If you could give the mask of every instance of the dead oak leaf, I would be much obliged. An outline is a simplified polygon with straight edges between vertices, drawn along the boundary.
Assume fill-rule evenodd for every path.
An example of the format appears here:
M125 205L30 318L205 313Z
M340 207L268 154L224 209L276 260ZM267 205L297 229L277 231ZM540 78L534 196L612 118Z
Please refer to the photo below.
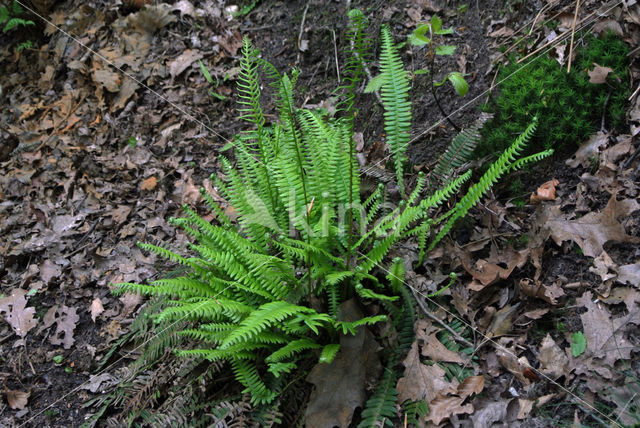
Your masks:
M587 311L580 315L583 326L583 332L586 339L588 353L596 358L602 358L605 364L613 367L617 360L631 358L631 354L635 347L627 338L629 330L636 330L640 322L640 307L634 301L632 307L625 316L615 317L602 305L594 302L592 292L588 291L576 300L577 305L586 307Z
M309 382L314 384L315 388L310 397L305 414L306 425L312 427L337 427L345 428L349 426L356 408L363 406L366 398L365 386L367 382L378 377L381 367L377 354L378 346L373 335L365 326L358 328L356 335L342 335L340 339L340 350L334 360L329 364L319 363L312 369L307 378ZM340 305L339 316L341 320L353 321L364 317L353 298Z
M43 318L43 325L39 328L38 333L56 324L56 330L54 334L50 336L49 341L54 345L63 345L65 349L70 349L74 342L73 333L77 323L80 319L75 308L64 305L59 306L55 305L49 309Z
M456 396L439 396L429 403L429 413L426 418L427 420L437 425L454 415L463 414L472 414L475 408L470 404L461 405L465 400Z
M563 374L568 363L568 359L564 351L555 343L550 334L549 334L542 340L538 358L541 364L540 371L545 374L555 378L559 377Z
M407 400L415 401L424 400L429 403L437 397L439 393L455 392L454 385L449 382L445 379L445 371L436 365L429 366L424 364L420 361L417 342L414 342L407 356L403 362L405 367L404 376L397 382L397 387L399 402L401 403Z
M197 50L187 49L180 55L172 61L169 65L169 72L173 79L179 75L183 72L196 61L203 58L203 54Z
M615 281L622 283L622 284L627 283L634 285L637 287L640 286L640 262L637 263L619 266L618 271L618 276Z
M559 245L566 241L572 241L579 245L585 256L597 258L602 252L605 244L610 241L635 243L640 242L640 238L627 235L623 225L619 222L620 218L626 217L640 208L638 201L631 199L617 201L614 193L605 208L600 212L591 212L576 220L569 220L557 205L543 207L542 219L544 226L554 241Z
M492 247L489 259L480 259L472 263L470 252L460 251L458 257L464 269L473 277L474 281L468 287L475 291L479 291L489 285L501 280L507 279L516 267L520 268L526 264L530 249L524 249L519 251L509 248L499 251L494 247Z
M567 160L565 163L571 167L575 168L581 165L584 167L588 167L592 158L600 153L602 147L608 143L609 139L609 134L604 133L600 131L590 137L588 141L582 143L572 158Z
M449 418L453 415L464 414L471 414L474 410L473 405L469 403L463 405L464 401L472 394L479 394L484 388L484 376L470 376L463 381L457 388L456 393L451 395L440 394L433 400L429 401L429 413L426 420L438 425L444 420Z
M15 390L5 389L6 398L10 408L16 410L22 410L27 406L28 400L30 396L30 392L24 392Z
M25 290L19 289L13 289L11 296L0 299L0 313L4 313L4 317L16 334L22 338L24 338L28 332L36 326L38 321L34 316L36 311L33 307L26 307L27 301L25 297Z
M613 68L601 66L596 63L594 63L595 66L593 70L586 71L590 77L589 82L595 84L601 84L605 83L609 74L613 72Z

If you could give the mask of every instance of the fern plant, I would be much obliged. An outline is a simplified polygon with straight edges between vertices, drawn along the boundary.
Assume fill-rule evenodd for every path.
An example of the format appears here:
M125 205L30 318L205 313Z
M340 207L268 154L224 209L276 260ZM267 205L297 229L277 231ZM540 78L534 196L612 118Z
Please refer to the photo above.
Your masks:
M413 307L411 295L403 285L403 261L395 261L389 278L382 277L378 269L396 243L417 236L423 254L430 229L441 221L446 225L429 244L431 248L445 235L455 220L465 214L501 175L535 158L515 159L530 134L522 136L452 210L434 219L429 215L470 179L471 171L464 172L428 195L423 194L426 178L421 174L414 189L392 208L383 203L383 185L369 195L361 195L353 137L353 95L361 76L362 59L367 58L363 16L356 12L351 14L350 56L345 100L337 116L295 107L294 87L299 73L281 74L269 63L261 59L247 38L243 40L238 89L240 117L252 127L234 138L235 160L219 157L224 179L212 175L218 191L238 214L237 221L231 219L211 196L202 190L203 199L217 217L214 225L185 205L183 217L170 220L193 238L188 257L165 246L141 243L139 247L184 266L188 274L144 284L123 283L115 285L115 293L131 292L166 296L170 304L154 317L159 325L187 324L178 332L198 345L176 351L180 356L227 362L255 405L273 402L285 384L285 376L298 368L300 360L315 354L321 363L330 363L339 351L339 334L354 334L359 327L389 320L402 332L397 349L402 350L412 342ZM382 28L382 95L387 136L393 154L398 185L404 190L403 175L404 154L408 144L411 116L406 73L387 27ZM349 298L379 302L387 312L349 322L338 318L338 305ZM259 75L264 72L274 88L278 117L277 123L267 124L262 108ZM374 415L386 416L390 408L388 392Z

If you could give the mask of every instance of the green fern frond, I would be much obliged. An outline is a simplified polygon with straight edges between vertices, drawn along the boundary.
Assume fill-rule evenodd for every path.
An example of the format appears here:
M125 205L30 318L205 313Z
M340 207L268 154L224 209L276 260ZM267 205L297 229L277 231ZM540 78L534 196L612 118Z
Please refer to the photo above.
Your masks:
M411 113L411 106L408 100L409 86L409 80L392 38L389 28L382 25L381 32L381 42L380 65L383 78L381 89L381 96L384 108L385 130L389 147L394 160L397 181L401 194L404 194L404 180L403 176L404 170L405 155L410 139Z
M440 157L433 173L440 183L446 183L450 178L456 169L460 168L463 164L472 160L473 153L481 138L480 132L485 122L491 118L491 115L483 113L471 126L463 130L452 140L447 149Z
M249 316L241 322L235 330L231 332L225 340L220 346L223 349L229 346L256 336L261 332L269 328L276 323L280 323L293 315L306 312L315 312L311 309L291 304L285 301L272 301L261 306L256 310L251 312Z
M382 377L373 394L367 401L361 415L362 420L357 428L376 428L386 426L394 426L392 421L397 415L396 407L398 394L396 388L397 376L392 367L387 366Z
M318 349L323 347L315 342L307 338L303 338L291 342L280 348L267 357L265 360L268 363L275 363L280 362L283 360L291 358L295 354L300 352L304 350L313 349Z

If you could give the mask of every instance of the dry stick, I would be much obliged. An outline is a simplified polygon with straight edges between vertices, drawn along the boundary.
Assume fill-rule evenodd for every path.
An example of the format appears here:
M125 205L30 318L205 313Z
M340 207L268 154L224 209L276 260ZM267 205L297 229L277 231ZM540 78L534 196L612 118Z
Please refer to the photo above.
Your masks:
M335 30L330 30L332 31L334 47L334 52L336 71L338 83L339 84L341 84L340 71L339 67L338 54L337 46L336 41L336 37Z
M300 61L301 43L304 27L305 22L306 20L306 16L309 6L310 2L308 1L305 8L303 13L302 18L300 25L299 34L297 42L298 53L297 54L296 63L297 65Z
M576 4L572 26L570 45L569 55L568 62L567 73L569 73L571 69L572 59L574 40L575 30L578 13L580 4L580 0L576 0Z
M568 31L563 33L554 39L548 42L544 45L538 48L524 57L517 61L517 65L534 55L548 47L560 42L565 39L569 32ZM584 22L592 17L595 13L594 11L584 18L579 22L580 25Z
M416 290L412 287L409 287L411 290L414 297L423 313L431 319L439 324L451 334L455 340L472 348L474 348L474 344L473 344L465 339L443 321L436 316L427 308L419 297Z

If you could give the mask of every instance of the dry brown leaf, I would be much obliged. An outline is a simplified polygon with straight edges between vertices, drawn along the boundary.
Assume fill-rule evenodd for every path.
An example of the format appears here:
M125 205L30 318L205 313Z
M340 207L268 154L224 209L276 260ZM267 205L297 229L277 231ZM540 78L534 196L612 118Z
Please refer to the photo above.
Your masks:
M22 338L24 338L28 332L36 326L38 322L37 318L34 317L36 310L32 307L26 308L27 301L25 297L26 292L21 289L13 289L11 296L0 299L0 313L4 313L4 317L16 334Z
M507 305L498 311L493 316L492 321L487 330L486 335L487 338L502 336L510 332L512 328L515 315L520 303L518 303L513 306Z
M595 84L601 84L605 83L608 75L613 72L613 69L609 67L605 67L601 66L596 63L594 63L595 66L593 70L586 71L590 77L589 82Z
M187 49L180 55L169 63L169 72L173 78L177 77L195 62L198 60L203 58L203 54L197 50Z
M606 134L601 131L599 131L590 137L588 141L582 143L572 158L567 160L566 164L573 168L575 168L581 165L584 167L589 167L592 157L599 155L601 148L607 144L609 139L609 134Z
M107 68L100 68L102 69L97 69L92 72L92 78L95 84L105 89L110 92L114 93L119 92L121 83L122 82L119 74Z
M407 400L416 401L424 399L429 403L441 393L455 392L454 385L445 380L445 371L436 365L429 366L424 364L420 361L417 342L414 342L411 349L403 362L405 368L403 377L398 380L397 387L399 402L403 402Z
M501 279L507 279L516 267L520 268L526 264L530 249L525 249L517 251L510 247L499 252L496 248L492 246L489 259L480 259L473 263L470 252L464 251L457 251L457 255L465 270L472 276L474 280L468 287L475 291L479 291L491 284Z
M54 334L50 335L49 340L54 345L63 345L65 349L70 349L74 342L73 332L77 323L80 319L75 308L64 305L59 306L55 305L47 311L43 318L43 324L38 330L39 333L56 324L56 330Z
M531 297L537 297L553 305L558 305L558 299L565 295L564 290L556 283L549 285L544 285L541 281L537 281L526 278L520 281L520 286L524 294Z
M426 420L438 425L443 421L454 415L463 414L472 414L475 408L470 404L461 405L465 399L455 396L444 396L440 395L433 400L429 402L429 412L426 418Z
M640 287L640 262L637 263L619 266L618 271L618 276L616 281L622 283L622 284L627 283L636 287Z
M550 334L548 334L543 340L540 347L538 358L541 364L540 371L545 374L555 379L556 378L564 374L568 363L568 359L564 351L555 343Z
M459 385L457 389L458 395L462 398L466 398L473 394L479 394L484 388L485 380L483 376L469 376Z
M544 201L554 200L556 196L555 191L556 187L559 183L558 179L554 179L544 183L538 188L536 192L531 194L530 199L530 204L537 204Z
M597 21L594 25L592 30L594 34L599 34L610 30L622 38L624 34L623 30L620 24L616 20L610 19L603 19Z
M30 392L24 392L15 390L5 389L6 397L10 408L16 410L22 410L27 406L28 400L30 396Z
M587 291L576 302L588 310L580 316L583 326L583 332L586 339L588 353L597 358L602 358L604 363L612 367L617 360L631 358L631 353L635 348L627 338L627 330L637 331L637 326L640 322L640 307L635 303L627 315L614 318L604 306L595 302L591 292Z
M602 253L604 245L608 242L628 242L635 243L640 242L640 238L627 235L623 226L618 219L626 217L640 208L638 201L631 199L617 201L614 193L605 208L600 212L590 212L577 220L569 220L557 205L544 206L542 220L556 244L560 245L565 241L572 241L579 245L585 255L589 257L597 257Z
M451 362L459 364L464 364L469 360L446 348L437 338L438 329L434 328L430 322L426 320L418 320L414 327L416 334L416 339L424 343L421 346L421 355L427 357L436 362Z
M103 312L104 312L104 308L102 302L100 298L96 298L92 301L91 306L91 318L94 323L95 323L97 317Z
M340 350L334 360L329 364L317 364L308 375L307 380L316 386L311 395L305 414L305 420L308 427L337 427L345 428L349 426L355 409L363 406L366 398L365 385L378 377L381 367L377 354L378 345L375 340L373 334L365 327L360 327L355 336L343 335L340 339ZM340 305L340 320L353 321L363 316L355 301L352 299Z
M157 178L154 176L152 176L148 178L143 180L141 186L141 190L145 191L149 191L154 190L157 184Z

